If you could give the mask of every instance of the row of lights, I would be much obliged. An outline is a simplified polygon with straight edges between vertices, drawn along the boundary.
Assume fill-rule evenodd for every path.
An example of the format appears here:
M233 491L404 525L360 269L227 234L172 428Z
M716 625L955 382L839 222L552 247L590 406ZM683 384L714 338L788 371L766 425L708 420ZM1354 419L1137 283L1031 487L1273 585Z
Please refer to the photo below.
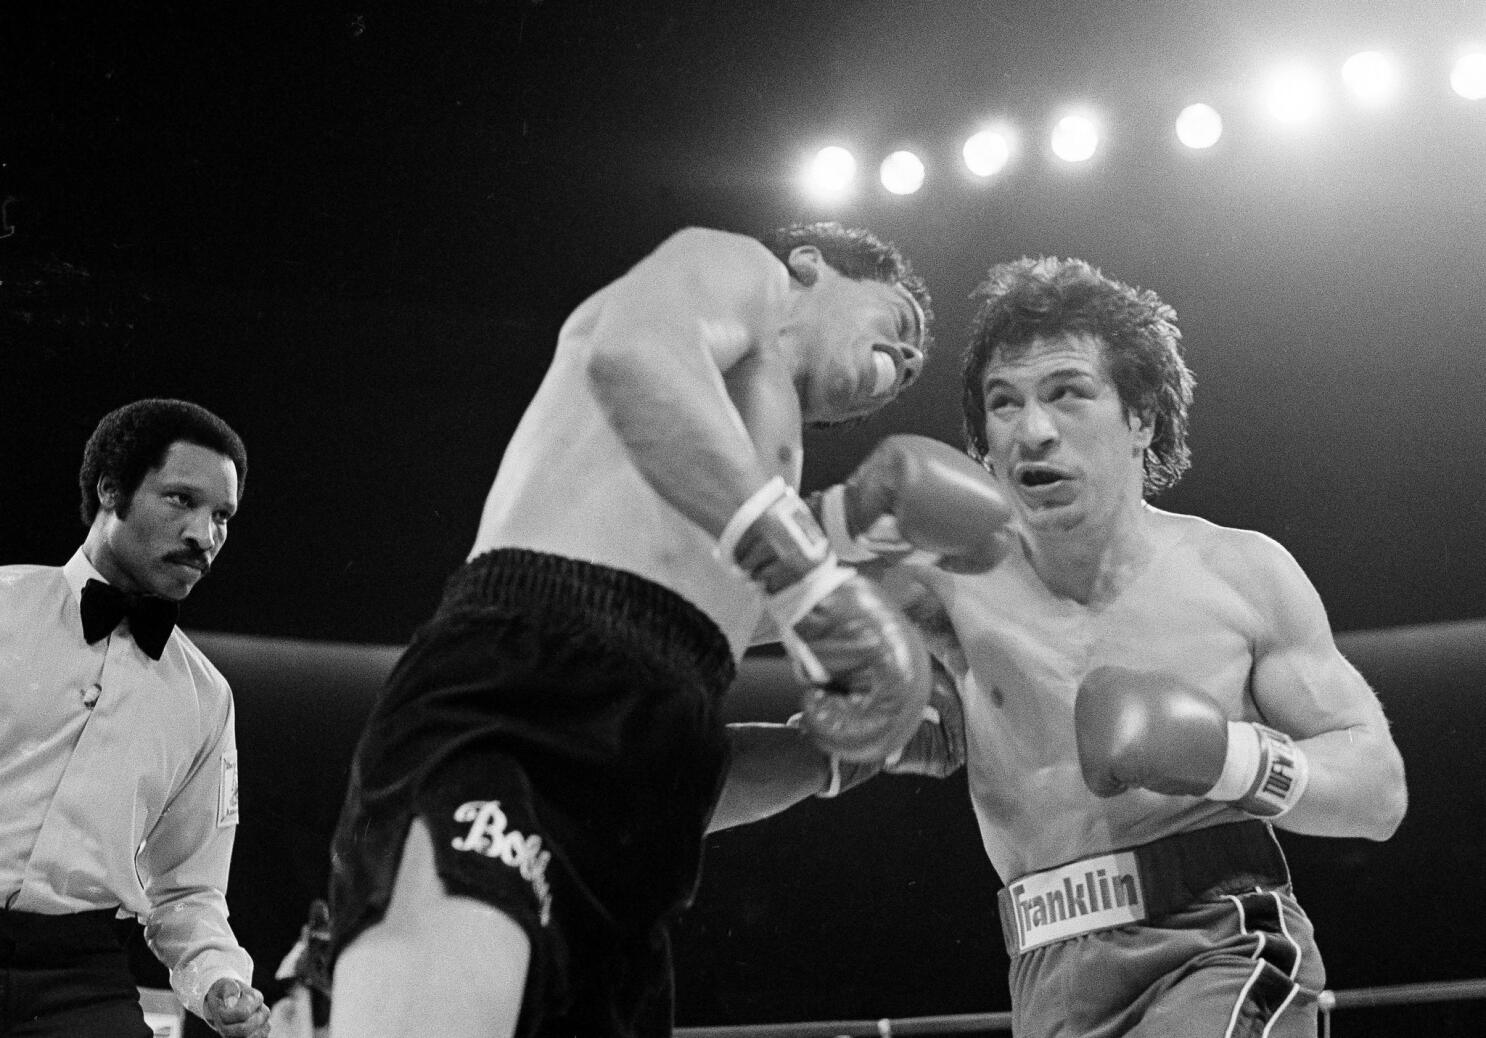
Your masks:
M1262 96L1269 115L1282 124L1301 125L1318 115L1324 108L1327 80L1309 67L1296 65L1277 70L1265 85ZM1340 68L1340 81L1356 101L1368 107L1380 107L1396 96L1402 81L1396 61L1379 51L1366 51L1351 56ZM806 191L823 201L838 198L848 192L856 177L856 159L848 149L831 145L818 151L806 168ZM1101 140L1099 121L1090 113L1082 111L1066 114L1053 126L1047 142L1054 155L1068 163L1086 162L1097 153ZM961 154L966 169L977 178L989 178L1004 169L1016 153L1015 134L1005 126L977 132L964 142ZM1223 136L1223 116L1208 103L1193 103L1182 109L1174 121L1175 138L1187 148L1199 150L1213 147ZM922 159L910 150L893 151L881 164L878 175L884 188L895 195L913 194L922 187L926 173ZM1486 51L1474 51L1459 58L1451 71L1450 84L1455 93L1470 101L1486 99Z

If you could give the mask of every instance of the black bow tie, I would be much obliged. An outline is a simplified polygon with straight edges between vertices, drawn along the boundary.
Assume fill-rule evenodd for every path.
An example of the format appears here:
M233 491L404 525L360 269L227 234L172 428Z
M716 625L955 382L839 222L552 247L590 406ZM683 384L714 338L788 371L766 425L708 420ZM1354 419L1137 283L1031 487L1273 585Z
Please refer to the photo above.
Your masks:
M153 659L159 659L174 627L178 611L178 603L156 596L130 593L94 579L88 579L84 586L81 599L81 615L86 641L92 644L108 636L123 619L128 618L131 634L141 649Z

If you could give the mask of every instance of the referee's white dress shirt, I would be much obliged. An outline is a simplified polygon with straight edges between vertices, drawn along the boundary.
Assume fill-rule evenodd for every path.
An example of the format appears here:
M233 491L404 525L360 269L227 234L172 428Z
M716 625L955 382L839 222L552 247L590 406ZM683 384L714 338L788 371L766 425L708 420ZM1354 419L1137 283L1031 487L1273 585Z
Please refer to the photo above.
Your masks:
M225 893L238 814L234 709L228 682L179 629L173 631L159 661L152 660L135 644L125 620L109 637L90 646L84 639L79 602L85 581L102 578L79 549L63 567L0 566L0 878L0 905L15 911L62 914L120 906L143 921L149 946L170 971L172 986L185 1007L199 1014L209 985L227 975L251 984L253 963L229 929Z

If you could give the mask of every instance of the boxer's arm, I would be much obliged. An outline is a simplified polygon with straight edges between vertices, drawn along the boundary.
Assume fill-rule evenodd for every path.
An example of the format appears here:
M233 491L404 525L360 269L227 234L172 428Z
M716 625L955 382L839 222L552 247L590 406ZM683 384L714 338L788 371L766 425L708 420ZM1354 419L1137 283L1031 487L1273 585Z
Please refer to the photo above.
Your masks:
M798 398L789 372L764 326L774 314L786 276L779 262L757 241L721 232L689 228L674 235L607 289L587 336L595 345L587 370L597 399L642 475L666 501L715 537L746 498L780 471L778 459L761 460L761 450L782 446L758 441L777 438L793 449L802 428ZM753 409L767 416L763 430L747 425L728 389L743 371Z
M1253 535L1245 572L1263 582L1251 595L1263 614L1263 631L1255 645L1252 691L1262 722L1289 734L1306 756L1310 770L1306 789L1297 804L1275 824L1308 835L1388 839L1400 824L1408 803L1403 764L1378 698L1362 676L1337 650L1320 596L1289 552L1271 540Z
M949 578L926 564L877 562L858 565L861 571L874 578L916 627L933 657L957 680L962 680L968 669L968 664L941 589L949 587Z
M707 830L713 832L758 821L778 813L821 792L827 786L830 776L829 760L797 725L773 723L735 723L727 726L731 749L731 761L724 788Z
M904 749L885 760L853 763L822 753L801 727L798 714L790 723L735 723L728 725L731 757L726 783L707 831L712 832L765 819L811 797L833 798L881 774L914 775L944 778L955 773L967 763L963 711L954 679L940 668L936 673L933 693L915 732Z

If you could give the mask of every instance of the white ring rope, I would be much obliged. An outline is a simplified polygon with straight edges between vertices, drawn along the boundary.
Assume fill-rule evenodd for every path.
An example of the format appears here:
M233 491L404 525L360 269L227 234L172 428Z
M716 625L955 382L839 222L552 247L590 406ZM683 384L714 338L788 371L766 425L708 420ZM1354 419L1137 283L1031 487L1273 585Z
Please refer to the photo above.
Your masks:
M892 1019L888 1018L731 1026L679 1027L675 1029L676 1038L905 1038L909 1036L1004 1033L1011 1030L1011 1015L1008 1011ZM1429 982L1322 992L1319 998L1320 1011L1328 1017L1332 1010L1486 999L1486 978Z

